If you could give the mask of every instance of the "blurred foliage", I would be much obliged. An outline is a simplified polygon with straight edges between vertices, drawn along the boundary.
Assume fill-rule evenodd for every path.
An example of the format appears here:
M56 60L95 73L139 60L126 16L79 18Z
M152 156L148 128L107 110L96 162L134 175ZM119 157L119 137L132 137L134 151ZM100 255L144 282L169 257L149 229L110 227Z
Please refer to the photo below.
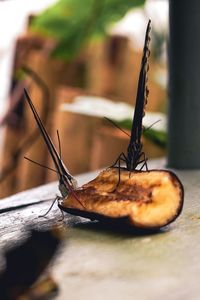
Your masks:
M165 43L167 39L167 33L165 32L156 31L155 29L153 30L152 31L152 40L153 44L152 49L152 53L151 53L155 61L161 61L162 56L163 54L163 50Z
M152 128L147 128L146 131L144 127L143 135L144 137L152 142L156 145L160 147L165 149L167 146L167 132L163 131L159 131Z
M148 128L144 127L143 132L143 136L147 139L154 143L156 145L160 147L165 149L167 146L167 132L163 131L160 131L153 128ZM113 121L119 126L124 129L131 130L132 126L132 119L125 119L121 121L117 121L115 120Z
M55 49L53 54L57 57L67 60L72 58L77 55L88 39L95 36L101 36L105 35L108 26L119 20L132 8L144 5L145 0L60 0L60 1L35 18L32 23L32 30L43 34L47 36L55 38L57 42L57 46Z

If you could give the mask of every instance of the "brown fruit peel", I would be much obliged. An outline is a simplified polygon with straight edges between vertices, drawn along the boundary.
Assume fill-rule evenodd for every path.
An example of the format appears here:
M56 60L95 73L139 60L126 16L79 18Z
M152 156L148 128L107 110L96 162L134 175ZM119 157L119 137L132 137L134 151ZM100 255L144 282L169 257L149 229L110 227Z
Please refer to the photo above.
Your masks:
M133 226L141 228L152 229L160 228L174 221L180 214L182 210L184 194L183 187L179 179L173 172L165 170L138 171L130 172L126 170L121 170L120 181L118 187L117 185L119 178L118 168L111 168L101 172L97 177L83 186L75 192L85 209L83 209L72 194L71 194L59 204L60 209L69 213L94 220L105 221L122 221L122 223L128 223Z

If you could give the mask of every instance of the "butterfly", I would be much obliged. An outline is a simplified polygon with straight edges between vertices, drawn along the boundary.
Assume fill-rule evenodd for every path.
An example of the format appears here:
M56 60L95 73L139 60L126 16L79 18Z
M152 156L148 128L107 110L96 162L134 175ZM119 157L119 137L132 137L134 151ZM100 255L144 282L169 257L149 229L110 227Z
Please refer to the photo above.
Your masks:
M182 210L183 202L183 188L182 184L176 175L172 172L165 170L148 170L146 156L143 150L142 140L141 142L143 128L142 123L145 108L149 91L147 87L147 75L149 67L148 61L150 54L149 46L150 40L151 21L149 20L146 31L142 58L137 91L136 101L129 144L127 149L127 153L121 153L113 165L99 173L97 177L84 185L76 191L76 195L79 199L84 207L81 207L72 194L70 194L58 204L61 209L66 212L94 220L104 221L113 223L118 222L140 228L152 229L159 228L168 224L175 220Z

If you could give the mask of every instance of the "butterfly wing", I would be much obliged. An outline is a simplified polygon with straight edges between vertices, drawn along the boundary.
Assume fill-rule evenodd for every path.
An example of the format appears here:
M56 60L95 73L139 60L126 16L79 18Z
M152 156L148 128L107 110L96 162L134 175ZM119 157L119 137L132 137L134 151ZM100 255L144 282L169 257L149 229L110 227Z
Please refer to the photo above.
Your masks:
M130 142L128 148L128 160L129 164L128 169L132 170L134 169L142 147L141 141L142 129L142 120L145 113L144 109L147 102L148 93L147 82L147 75L149 67L148 61L150 54L149 46L150 40L151 21L149 20L146 31L143 53L140 72L139 76L137 92L135 108L132 125Z

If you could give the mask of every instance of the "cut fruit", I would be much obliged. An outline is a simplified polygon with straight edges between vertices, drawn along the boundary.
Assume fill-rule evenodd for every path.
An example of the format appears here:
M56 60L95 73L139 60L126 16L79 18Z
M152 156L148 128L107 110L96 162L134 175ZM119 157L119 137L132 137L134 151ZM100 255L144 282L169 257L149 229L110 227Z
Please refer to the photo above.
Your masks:
M101 220L113 220L121 219L136 227L150 229L163 227L176 219L181 212L183 204L183 187L180 181L174 173L164 170L138 171L131 172L121 169L119 182L119 170L115 168L110 168L103 171L93 180L84 185L79 189L74 192L84 207L83 208L72 193L58 205L61 209L69 213L92 219Z

